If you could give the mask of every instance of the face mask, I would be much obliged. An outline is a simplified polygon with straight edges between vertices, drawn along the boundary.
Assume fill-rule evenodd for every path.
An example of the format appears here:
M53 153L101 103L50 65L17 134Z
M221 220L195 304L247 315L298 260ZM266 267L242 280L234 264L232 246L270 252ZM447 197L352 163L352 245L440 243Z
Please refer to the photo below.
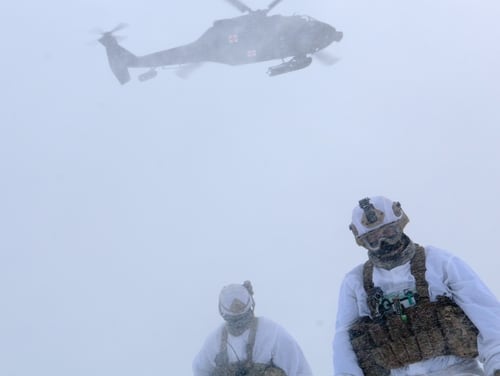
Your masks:
M375 266L390 270L411 260L415 252L415 246L405 234L402 234L400 241L395 244L382 243L381 248L374 251L368 251L368 256Z
M251 309L245 313L238 315L232 316L228 315L222 316L226 322L226 326L229 333L234 336L239 336L248 329L254 317L253 311Z

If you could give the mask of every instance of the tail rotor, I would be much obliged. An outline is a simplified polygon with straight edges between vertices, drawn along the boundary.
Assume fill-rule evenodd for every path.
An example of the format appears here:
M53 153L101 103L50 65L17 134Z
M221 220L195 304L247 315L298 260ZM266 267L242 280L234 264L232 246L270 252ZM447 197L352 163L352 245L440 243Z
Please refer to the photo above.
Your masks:
M113 34L129 26L124 23L120 23L112 29L108 31L100 32L101 36L98 40L106 49L109 64L112 71L115 76L121 84L127 83L130 79L130 75L127 69L137 60L136 56L121 46L120 46L118 42L122 37L116 36Z

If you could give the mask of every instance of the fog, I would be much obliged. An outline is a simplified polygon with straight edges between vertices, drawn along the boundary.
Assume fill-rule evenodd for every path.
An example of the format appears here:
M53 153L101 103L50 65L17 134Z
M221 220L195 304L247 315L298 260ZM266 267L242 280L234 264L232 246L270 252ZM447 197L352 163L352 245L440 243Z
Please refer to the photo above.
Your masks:
M160 70L156 79L143 83L135 79L140 70L131 71L134 80L122 87L111 73L104 49L89 29L109 30L121 22L129 23L122 46L140 55L194 41L217 19L238 16L238 11L222 0L206 1L33 1L21 0L1 4L2 68L0 154L0 376L190 375L192 360L208 334L220 323L216 300L222 285L250 279L254 285L257 314L276 320L298 340L316 376L333 374L331 350L339 286L344 274L367 257L355 243L348 228L352 208L365 196L384 195L400 202L411 220L405 232L417 243L445 248L467 261L498 296L500 292L498 270L499 161L500 87L500 4L495 0L352 1L283 1L271 14L307 14L343 31L344 39L327 50L340 61L331 67L314 62L306 69L271 78L264 72L277 61L239 66L206 64L183 81L170 69ZM266 8L267 0L247 0L250 8Z

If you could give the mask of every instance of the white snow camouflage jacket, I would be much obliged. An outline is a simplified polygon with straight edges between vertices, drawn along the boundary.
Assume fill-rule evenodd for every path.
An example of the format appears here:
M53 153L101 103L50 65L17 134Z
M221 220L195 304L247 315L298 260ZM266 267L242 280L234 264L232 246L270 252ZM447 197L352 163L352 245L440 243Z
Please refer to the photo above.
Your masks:
M472 269L462 260L446 251L428 245L425 249L426 255L426 279L429 285L429 292L431 300L435 300L437 295L445 295L453 299L463 310L479 330L478 342L479 360L483 363L486 376L493 375L494 371L500 368L500 302ZM333 357L335 376L345 375L362 376L362 371L359 367L349 339L348 329L355 320L362 316L369 316L370 312L366 300L367 296L363 286L363 265L359 265L344 277L340 291L335 334L333 342ZM380 287L385 294L396 294L407 289L415 290L415 280L410 271L410 262L390 270L374 267L373 274L374 285ZM391 375L422 375L452 367L463 360L454 356L443 356L412 364L397 370L391 370Z
M286 330L276 323L264 317L258 317L258 321L254 347L253 348L253 363L269 364L271 360L275 366L283 369L287 376L313 376L310 367L304 356L300 347L297 343ZM215 358L221 348L221 336L225 324L221 324L206 340L202 348L194 360L192 366L194 376L210 376L214 370L215 366ZM228 333L228 348L227 352L230 363L240 361L246 360L246 346L248 339L250 330L248 328L241 336L233 336Z

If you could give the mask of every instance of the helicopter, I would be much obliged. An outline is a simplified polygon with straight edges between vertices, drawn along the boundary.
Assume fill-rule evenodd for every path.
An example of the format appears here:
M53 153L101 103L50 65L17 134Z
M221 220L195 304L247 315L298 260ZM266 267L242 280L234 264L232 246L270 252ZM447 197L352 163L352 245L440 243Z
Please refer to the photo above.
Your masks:
M205 62L211 62L232 65L239 65L281 59L282 63L268 68L267 73L271 77L305 68L311 64L313 55L335 41L339 42L344 34L328 24L316 20L309 16L292 15L294 16L269 15L270 11L283 0L273 0L266 9L253 10L240 0L225 0L245 15L232 18L216 20L211 27L194 42L138 57L120 45L114 33L127 25L121 24L108 32L102 32L98 41L105 47L110 68L120 83L124 84L130 81L129 68L148 68L146 72L138 76L139 81L145 81L154 78L157 74L157 68L169 66L195 66Z

